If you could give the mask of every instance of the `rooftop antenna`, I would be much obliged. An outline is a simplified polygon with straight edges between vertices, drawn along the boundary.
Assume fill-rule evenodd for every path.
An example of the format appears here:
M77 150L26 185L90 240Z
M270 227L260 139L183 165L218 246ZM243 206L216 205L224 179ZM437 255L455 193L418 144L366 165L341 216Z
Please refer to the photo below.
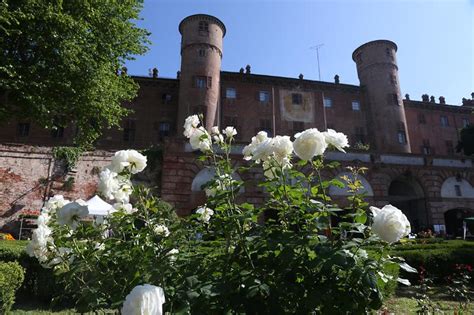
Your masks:
M324 46L323 42L322 44L318 44L314 46L312 46L308 49L316 50L317 57L318 71L319 81L321 81L320 65L319 56L319 49L323 46Z

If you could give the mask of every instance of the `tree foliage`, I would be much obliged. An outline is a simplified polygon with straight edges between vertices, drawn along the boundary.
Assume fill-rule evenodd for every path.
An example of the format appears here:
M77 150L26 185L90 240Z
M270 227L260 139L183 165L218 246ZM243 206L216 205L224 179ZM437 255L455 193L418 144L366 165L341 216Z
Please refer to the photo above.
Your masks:
M474 125L469 125L461 130L460 135L460 140L458 143L457 148L457 152L461 152L462 151L465 155L469 156L474 155Z
M148 32L134 24L142 7L142 0L119 1L87 0L64 1L24 0L0 0L0 123L14 118L28 120L40 126L51 129L69 126L77 127L76 143L80 145L93 143L104 127L118 126L123 116L129 111L121 106L123 102L131 100L136 94L138 86L131 78L125 75L118 75L118 70L135 55L146 53Z

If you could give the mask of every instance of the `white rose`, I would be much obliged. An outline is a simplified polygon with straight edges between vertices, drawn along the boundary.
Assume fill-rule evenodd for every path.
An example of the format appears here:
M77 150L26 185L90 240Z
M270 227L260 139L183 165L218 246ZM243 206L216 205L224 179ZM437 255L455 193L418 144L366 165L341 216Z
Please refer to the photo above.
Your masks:
M81 200L77 200L76 202L72 202L59 209L57 215L57 220L58 224L63 225L67 225L74 229L78 226L78 220L87 216L89 212L86 204Z
M332 146L336 148L336 149L345 153L345 150L342 148L349 147L348 140L347 136L343 133L337 132L336 131L332 129L328 129L325 133L324 131L323 134L325 138L327 144Z
M219 127L217 126L213 126L211 129L211 134L215 135L219 135L220 134Z
M258 162L268 160L273 153L273 138L267 138L261 142L257 143L252 153L252 159Z
M52 236L51 238L52 230L45 225L39 225L38 228L33 230L32 236L32 240L27 244L26 250L27 254L32 257L36 257L40 263L44 263L47 259L47 256L49 252L48 247L48 242L52 242Z
M114 196L113 194L115 200L122 203L127 204L129 201L130 196L133 190L131 184L131 183L126 182L122 184L119 189L114 192Z
M242 152L245 160L251 160L252 158L253 153L256 148L258 144L264 141L268 138L267 133L263 131L260 131L256 136L252 137L251 143L249 145L245 146Z
M207 223L209 222L211 217L214 213L214 212L212 209L208 208L205 206L201 207L196 210L196 213L200 215L198 218L201 221L205 223Z
M159 287L147 284L137 286L127 295L122 307L121 312L122 315L162 315L163 313L162 306L165 302L165 297L163 289Z
M183 124L184 130L183 134L186 138L190 138L194 131L194 130L200 123L199 117L197 115L193 115L186 118L185 121L184 126Z
M42 209L42 212L46 213L50 213L55 212L60 208L61 208L65 205L71 201L64 199L65 198L61 195L55 195L52 197L47 201Z
M326 150L327 146L324 135L315 128L311 128L304 131L295 135L296 140L293 143L293 147L295 152L297 156L303 160L311 160L314 156L318 156L323 154Z
M237 133L237 132L235 128L231 126L226 127L223 131L223 133L227 136L225 137L230 138L238 134Z
M120 189L119 181L118 181L117 177L118 173L114 172L107 168L105 168L99 175L99 179L98 190L102 195L109 199L114 199L114 195L116 191Z
M391 205L386 205L381 209L371 206L370 209L374 215L373 220L372 231L377 235L383 240L389 243L397 242L402 238L406 236L411 232L411 228L410 223L405 215L402 211L395 207Z
M127 214L131 214L138 211L139 210L135 208L129 203L117 203L113 205L113 208L118 211L122 211L126 213Z
M292 154L293 150L293 144L291 141L289 136L275 136L273 139L273 146L274 156L278 163L282 164L287 157Z
M175 248L171 250L166 254L170 257L170 261L174 262L177 259L176 256L179 252L179 250Z
M214 142L218 144L220 144L224 142L224 139L222 135L220 134L216 135L214 135L213 138Z
M133 175L142 171L146 168L147 162L147 157L135 150L128 150L128 161L130 165L130 170Z
M203 126L195 129L190 138L190 143L193 150L197 150L198 149L202 151L203 152L209 151L211 149L211 145L210 136Z
M126 168L133 174L139 173L146 167L147 161L146 157L135 150L123 150L116 152L112 159L111 163L110 168L113 172L120 173Z
M154 231L157 235L161 235L167 237L168 237L170 233L168 228L164 225L157 225L154 227Z

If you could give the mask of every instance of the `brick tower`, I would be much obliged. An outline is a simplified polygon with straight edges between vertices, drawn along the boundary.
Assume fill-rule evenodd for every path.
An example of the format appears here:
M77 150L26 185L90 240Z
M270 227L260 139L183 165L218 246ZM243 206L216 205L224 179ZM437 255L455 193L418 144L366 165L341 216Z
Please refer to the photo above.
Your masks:
M352 58L356 62L358 75L361 84L365 89L367 96L369 116L370 123L369 124L369 134L373 135L372 144L376 151L390 153L411 153L404 107L401 95L396 58L397 45L389 40L376 40L364 44L356 49L353 53Z
M215 17L203 14L199 14L189 16L182 20L179 26L179 30L182 36L181 47L181 66L179 92L179 103L177 129L179 135L182 135L184 120L188 115L200 113L204 114L205 120L205 126L209 131L212 126L217 124L220 89L220 75L221 67L223 38L226 32L226 29L223 23Z

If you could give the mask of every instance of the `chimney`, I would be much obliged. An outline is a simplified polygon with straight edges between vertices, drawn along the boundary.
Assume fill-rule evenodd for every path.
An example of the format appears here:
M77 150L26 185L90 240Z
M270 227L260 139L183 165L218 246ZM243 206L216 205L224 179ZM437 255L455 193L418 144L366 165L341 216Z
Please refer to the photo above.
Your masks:
M406 95L405 93L405 98L406 100L410 100L410 97L408 93Z
M159 72L157 68L153 68L152 71L152 77L154 78L158 78L158 72Z
M251 66L249 65L247 65L245 69L246 69L246 74L250 74L251 72Z
M439 103L442 104L446 104L445 99L445 97L444 96L440 96L439 99Z
M302 80L303 80L304 76L301 72L299 75L299 79Z
M339 84L340 82L340 80L339 75L336 74L334 78L335 82L335 84Z
M423 94L422 97L422 101L425 102L429 102L429 95L427 94Z

